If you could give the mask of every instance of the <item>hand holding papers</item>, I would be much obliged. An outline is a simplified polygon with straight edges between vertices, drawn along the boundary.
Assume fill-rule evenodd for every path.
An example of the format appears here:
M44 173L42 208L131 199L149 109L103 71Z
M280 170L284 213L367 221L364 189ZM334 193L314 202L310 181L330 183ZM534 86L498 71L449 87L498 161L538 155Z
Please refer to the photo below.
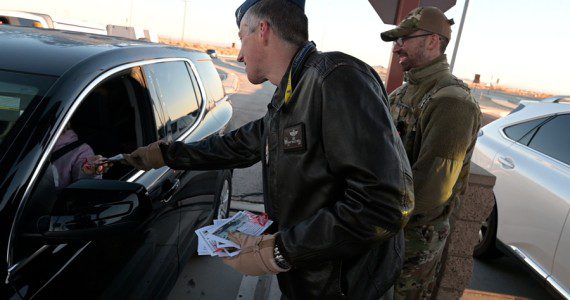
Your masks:
M257 215L247 211L240 211L231 218L214 220L214 224L195 230L199 239L198 248L198 254L223 257L232 257L238 255L240 251L239 246L230 239L230 234L236 232L254 236L259 236L274 222L269 220L267 214Z

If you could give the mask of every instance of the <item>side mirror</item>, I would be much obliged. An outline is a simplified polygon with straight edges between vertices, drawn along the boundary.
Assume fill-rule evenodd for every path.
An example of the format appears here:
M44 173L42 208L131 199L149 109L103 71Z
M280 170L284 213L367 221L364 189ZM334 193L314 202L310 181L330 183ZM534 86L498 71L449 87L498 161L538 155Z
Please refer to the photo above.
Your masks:
M56 202L52 214L40 217L37 224L38 230L48 243L64 243L72 241L100 239L112 236L131 234L143 225L150 218L152 210L151 202L145 187L136 183L107 180L84 179L76 182L65 188Z

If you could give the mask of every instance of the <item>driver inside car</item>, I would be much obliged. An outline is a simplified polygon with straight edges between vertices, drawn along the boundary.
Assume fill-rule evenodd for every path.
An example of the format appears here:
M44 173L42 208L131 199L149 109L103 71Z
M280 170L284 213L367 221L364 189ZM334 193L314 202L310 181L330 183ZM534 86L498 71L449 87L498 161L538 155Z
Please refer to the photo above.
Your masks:
M51 161L57 171L56 185L57 189L61 189L78 180L87 178L92 179L102 179L102 174L106 172L112 167L112 163L106 162L101 155L95 155L93 149L87 144L82 141L68 123L63 132L56 142L51 157Z

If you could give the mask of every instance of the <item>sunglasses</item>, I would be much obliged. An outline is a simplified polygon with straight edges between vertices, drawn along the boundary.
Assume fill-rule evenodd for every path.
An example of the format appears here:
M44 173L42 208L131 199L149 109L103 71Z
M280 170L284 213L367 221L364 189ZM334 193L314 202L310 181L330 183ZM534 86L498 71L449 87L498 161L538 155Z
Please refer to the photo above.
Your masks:
M412 38L427 36L434 34L432 33L426 33L428 34L424 34L408 36L400 37L393 42L394 44L395 45L399 45L397 46L402 47L403 46L405 41Z

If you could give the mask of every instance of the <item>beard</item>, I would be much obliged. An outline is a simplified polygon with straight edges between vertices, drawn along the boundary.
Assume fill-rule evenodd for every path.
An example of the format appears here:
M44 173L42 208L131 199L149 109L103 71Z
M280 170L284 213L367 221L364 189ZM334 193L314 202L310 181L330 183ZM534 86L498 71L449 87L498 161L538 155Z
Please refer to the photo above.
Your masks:
M425 40L421 40L414 48L410 48L409 50L405 51L402 49L395 53L398 55L398 61L404 71L408 71L414 68L420 67L424 65L427 61L427 54L425 48L425 44L426 46Z

